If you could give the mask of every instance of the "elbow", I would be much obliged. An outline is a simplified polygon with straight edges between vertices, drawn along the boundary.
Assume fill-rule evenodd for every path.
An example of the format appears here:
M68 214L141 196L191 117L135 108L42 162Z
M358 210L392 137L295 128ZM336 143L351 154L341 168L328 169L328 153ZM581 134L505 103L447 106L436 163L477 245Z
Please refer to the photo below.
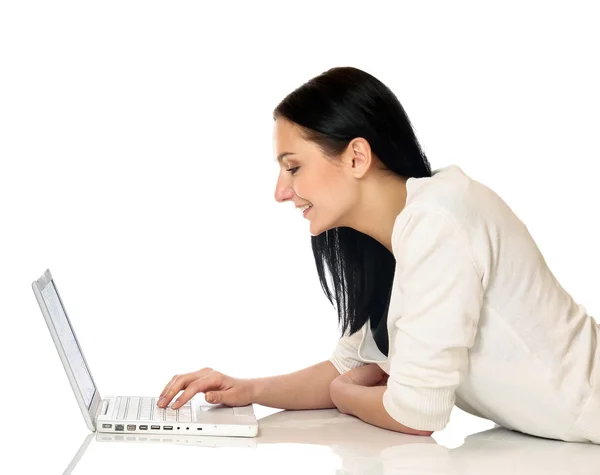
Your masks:
M426 436L430 436L432 435L434 431L422 431L411 429L409 429L415 432L411 434L413 435Z
M390 424L396 427L390 427L391 429L395 429L396 431L404 433L409 435L426 436L431 436L434 431L429 431L414 429L404 425L393 419L390 417L394 421Z
M404 425L400 423L388 416L389 418L386 423L382 425L382 427L402 433L410 435L423 436L427 437L432 435L434 431L429 431L414 429Z

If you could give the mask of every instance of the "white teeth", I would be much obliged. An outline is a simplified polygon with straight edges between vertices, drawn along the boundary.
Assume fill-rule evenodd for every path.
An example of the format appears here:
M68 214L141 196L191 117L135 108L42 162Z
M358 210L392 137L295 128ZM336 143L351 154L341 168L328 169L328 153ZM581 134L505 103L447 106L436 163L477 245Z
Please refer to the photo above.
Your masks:
M304 212L307 209L313 205L309 204L299 208L300 212Z

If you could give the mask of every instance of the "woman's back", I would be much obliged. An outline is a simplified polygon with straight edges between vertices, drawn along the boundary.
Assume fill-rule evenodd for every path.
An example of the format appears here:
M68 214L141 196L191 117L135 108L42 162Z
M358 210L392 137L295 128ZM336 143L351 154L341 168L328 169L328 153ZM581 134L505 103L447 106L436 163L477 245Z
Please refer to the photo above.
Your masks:
M580 434L575 423L592 391L592 376L600 357L597 350L598 325L582 305L576 303L551 272L527 228L504 201L491 189L467 176L457 165L434 171L433 177L411 179L407 181L408 199L403 213L408 217L428 207L441 208L460 229L477 262L485 292L475 343L469 352L469 370L456 392L456 405L466 411L493 420L505 427L544 437L584 442L591 434ZM600 443L600 427L593 437ZM396 225L402 227L402 219Z

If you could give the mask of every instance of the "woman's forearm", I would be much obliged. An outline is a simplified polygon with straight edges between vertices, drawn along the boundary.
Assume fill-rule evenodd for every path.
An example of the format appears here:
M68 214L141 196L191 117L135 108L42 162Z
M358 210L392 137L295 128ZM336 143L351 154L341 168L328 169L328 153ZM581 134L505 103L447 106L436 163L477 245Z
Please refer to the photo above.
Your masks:
M331 386L331 399L340 412L354 416L369 424L395 431L413 435L422 435L429 436L434 432L417 430L407 427L399 423L388 414L383 404L383 396L388 386L375 386L371 387L363 386L341 381L334 381Z
M252 402L264 406L276 408L298 410L335 408L330 397L330 383L339 376L339 371L327 360L310 367L288 374L262 378L250 379L253 389Z

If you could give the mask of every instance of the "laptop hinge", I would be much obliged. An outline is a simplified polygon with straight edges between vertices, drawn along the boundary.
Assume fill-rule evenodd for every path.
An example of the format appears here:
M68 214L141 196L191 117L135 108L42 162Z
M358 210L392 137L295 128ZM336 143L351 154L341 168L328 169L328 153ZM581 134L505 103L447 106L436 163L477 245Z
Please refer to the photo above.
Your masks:
M100 415L104 415L108 412L109 401L105 400L101 400L97 407L96 413L94 419L95 421Z
M107 400L103 400L99 406L99 411L98 415L106 415L107 411L108 413L109 401Z

